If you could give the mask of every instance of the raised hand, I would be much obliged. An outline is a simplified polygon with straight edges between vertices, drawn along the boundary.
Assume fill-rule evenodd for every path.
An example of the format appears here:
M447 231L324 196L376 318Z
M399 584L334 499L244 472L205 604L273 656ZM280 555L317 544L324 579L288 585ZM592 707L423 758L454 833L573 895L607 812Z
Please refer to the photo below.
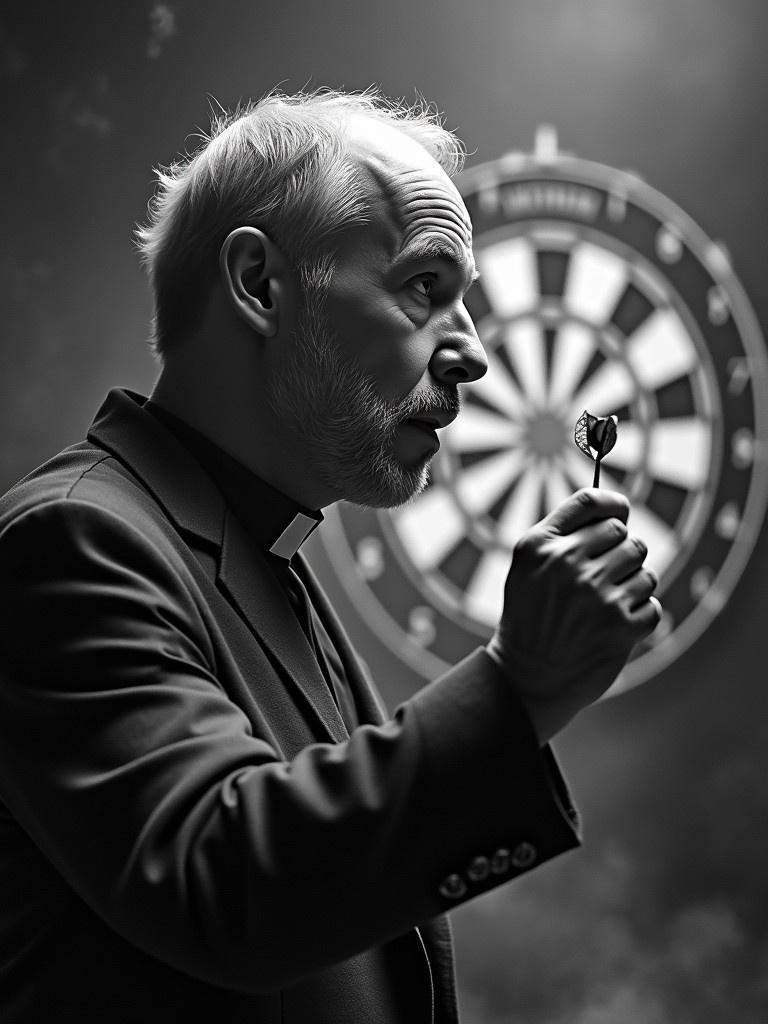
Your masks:
M502 618L486 648L519 691L542 742L547 741L584 707L596 700L613 683L635 644L653 631L660 618L661 605L653 595L657 582L655 574L642 566L648 550L643 542L628 533L629 502L620 493L592 488L578 491L522 536L516 545L506 583Z

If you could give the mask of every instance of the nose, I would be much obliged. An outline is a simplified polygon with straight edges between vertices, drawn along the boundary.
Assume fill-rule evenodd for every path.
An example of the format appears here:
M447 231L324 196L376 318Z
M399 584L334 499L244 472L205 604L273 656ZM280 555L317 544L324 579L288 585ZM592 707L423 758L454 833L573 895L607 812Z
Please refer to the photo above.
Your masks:
M487 372L488 362L474 324L464 304L461 307L448 338L441 343L434 353L430 362L430 371L437 380L452 385L474 381L480 378Z

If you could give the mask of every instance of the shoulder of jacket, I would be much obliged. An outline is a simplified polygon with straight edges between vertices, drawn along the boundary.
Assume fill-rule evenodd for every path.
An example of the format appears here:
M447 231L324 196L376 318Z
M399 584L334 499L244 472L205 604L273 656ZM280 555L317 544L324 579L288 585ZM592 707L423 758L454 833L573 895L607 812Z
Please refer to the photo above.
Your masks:
M133 525L153 523L161 527L165 522L164 512L141 483L119 460L103 449L87 441L66 449L23 478L0 498L0 534L13 523L36 511L56 507L66 514L66 506L90 507L97 516L99 509Z

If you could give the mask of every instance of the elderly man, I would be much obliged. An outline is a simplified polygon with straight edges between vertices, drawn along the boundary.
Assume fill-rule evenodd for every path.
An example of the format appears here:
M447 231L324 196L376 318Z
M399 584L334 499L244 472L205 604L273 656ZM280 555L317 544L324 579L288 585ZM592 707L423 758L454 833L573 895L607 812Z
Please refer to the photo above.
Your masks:
M448 1024L457 1019L447 910L578 844L577 819L548 742L572 717L606 691L637 641L654 629L660 612L642 543L627 535L627 502L619 494L584 489L521 538L511 562L501 620L491 641L388 715L299 549L328 504L343 499L373 508L401 505L424 489L439 430L459 413L460 385L482 376L487 362L462 300L474 277L470 221L450 176L460 165L461 147L430 115L376 97L330 93L270 97L220 122L196 154L165 172L140 241L155 297L154 342L162 367L152 398L111 391L86 437L19 483L0 503L0 866L0 1017L6 1024L204 1022L220 1024Z

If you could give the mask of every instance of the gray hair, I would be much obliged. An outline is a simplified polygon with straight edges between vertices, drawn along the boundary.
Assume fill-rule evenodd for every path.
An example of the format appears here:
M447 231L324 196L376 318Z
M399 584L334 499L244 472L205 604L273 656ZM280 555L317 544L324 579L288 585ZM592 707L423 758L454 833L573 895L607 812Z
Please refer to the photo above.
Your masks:
M465 152L461 142L443 127L438 113L422 100L413 105L391 100L372 88L357 94L326 89L289 95L275 90L256 102L217 114L199 149L167 167L157 168L157 189L149 205L149 222L136 228L136 239L154 297L152 345L161 358L187 334L202 316L218 272L218 254L223 242L232 229L245 225L259 227L281 248L299 274L304 290L323 288L331 277L334 242L346 228L367 222L369 212L363 185L346 145L344 128L350 117L361 115L391 125L418 141L451 176L462 167Z

